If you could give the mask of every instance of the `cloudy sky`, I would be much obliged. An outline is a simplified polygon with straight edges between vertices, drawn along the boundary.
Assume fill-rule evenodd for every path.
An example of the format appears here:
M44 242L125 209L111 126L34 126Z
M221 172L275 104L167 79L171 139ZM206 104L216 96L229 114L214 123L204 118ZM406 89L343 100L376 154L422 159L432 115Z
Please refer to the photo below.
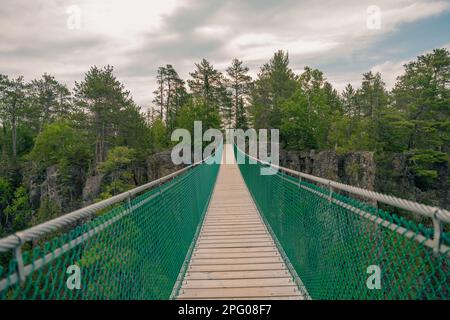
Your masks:
M450 47L450 0L333 0L221 0L26 0L1 0L0 13L0 73L12 76L23 75L30 80L46 72L72 87L74 82L80 80L91 65L113 65L119 78L131 92L136 102L145 107L150 106L157 67L170 62L185 80L196 62L207 57L219 70L224 70L234 56L243 59L254 76L261 65L269 59L277 49L289 51L292 69L300 73L306 65L321 69L332 84L341 90L346 83L359 84L362 73L371 70L380 71L388 87L392 86L404 63L437 47Z

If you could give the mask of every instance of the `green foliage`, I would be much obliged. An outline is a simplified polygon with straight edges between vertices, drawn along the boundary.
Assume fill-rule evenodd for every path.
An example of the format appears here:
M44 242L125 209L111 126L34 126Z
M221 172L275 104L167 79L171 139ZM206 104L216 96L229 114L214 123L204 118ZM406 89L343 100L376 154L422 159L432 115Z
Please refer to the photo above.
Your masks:
M31 211L28 198L27 190L23 187L18 187L14 193L14 198L13 196L12 202L4 211L5 216L6 224L10 226L11 230L20 230L24 229L28 226L31 216Z
M230 94L227 90L227 82L222 73L215 69L211 63L205 59L200 62L195 64L196 68L190 75L192 79L187 81L193 97L196 104L203 104L205 110L209 113L225 111L230 108L231 100Z
M420 56L415 60L405 65L405 73L399 79L393 91L396 107L407 115L407 119L411 122L412 129L409 133L409 138L408 145L409 149L419 148L434 149L448 153L450 144L450 128L449 123L450 88L448 84L450 80L450 52L446 49L437 49L430 53Z
M144 158L150 152L152 145L152 133L143 116L138 106L134 104L127 106L122 110L120 112L121 121L117 125L117 129L116 144L120 146L127 146L136 150L140 158Z
M59 119L67 118L74 110L74 107L71 103L71 94L66 85L60 83L52 76L48 74L44 74L41 79L32 80L28 86L28 98L30 106L30 110L32 115L30 123L39 133L47 125Z
M109 151L106 161L100 164L99 167L100 172L107 174L110 174L128 168L134 159L135 157L135 150L131 149L127 147L115 147Z
M96 164L103 162L106 158L108 152L109 146L117 144L118 129L123 125L122 118L124 110L128 107L134 104L129 93L124 86L114 75L112 66L108 66L101 68L94 66L86 73L83 81L75 84L75 101L76 105L87 111L90 119L88 129L92 133L95 138L95 155L94 160Z
M91 156L89 140L86 133L77 131L66 121L62 121L60 122L54 123L45 127L41 134L38 135L33 149L29 155L29 159L33 161L39 168L43 169L55 164L64 165L75 165L85 167Z
M411 168L415 174L420 186L426 188L435 183L438 177L438 173L436 169L436 165L444 163L448 161L448 155L442 152L424 149L420 150L416 149L411 151L411 155L409 159L412 164Z
M18 143L17 138L17 128L26 118L29 111L29 107L27 102L26 89L26 85L22 75L15 79L10 79L6 76L0 75L0 117L2 120L2 124L5 128L7 124L11 129L11 149L13 162L16 162L17 156L17 147Z
M315 128L314 124L317 123L318 119L314 113L310 113L308 107L308 100L306 95L301 90L297 90L293 97L281 104L281 108L283 116L282 118L281 129L282 139L285 143L287 149L315 149L318 145L314 129Z
M229 78L228 85L232 95L232 104L230 110L226 113L225 122L227 127L232 127L242 129L247 129L248 125L246 106L246 101L248 97L251 78L248 74L249 68L243 65L241 60L234 58L230 67L226 71Z
M281 102L291 97L295 92L297 87L296 78L293 72L289 67L289 59L288 54L282 51L277 51L269 62L262 67L257 79L252 86L249 111L252 118L252 124L255 129L259 129L280 128L281 122Z
M0 237L6 235L7 229L7 225L8 221L7 216L5 213L5 209L7 209L11 203L13 198L13 189L10 182L6 179L4 178L0 178Z
M109 183L104 188L101 198L107 198L128 190L134 187L132 168L133 162L136 161L136 151L127 147L115 147L109 151L106 161L99 164L99 171L109 176Z
M34 215L30 224L35 225L48 221L57 217L61 214L61 208L55 202L51 200L47 197L45 197L41 202L40 206L35 216Z
M185 83L179 76L172 65L168 64L165 66L159 67L157 73L157 88L154 92L154 98L153 102L157 110L159 119L164 122L165 126L171 131L174 127L179 110L184 103L186 102L188 95L185 88Z
M166 149L168 146L169 142L167 129L162 120L158 119L151 124L150 133L153 144L153 151L155 152L159 152Z
M204 130L211 128L220 128L220 115L218 110L209 108L207 104L200 99L196 100L191 100L181 108L179 116L177 120L177 128L183 128L189 130L192 137L194 132L194 121L202 121L203 129Z

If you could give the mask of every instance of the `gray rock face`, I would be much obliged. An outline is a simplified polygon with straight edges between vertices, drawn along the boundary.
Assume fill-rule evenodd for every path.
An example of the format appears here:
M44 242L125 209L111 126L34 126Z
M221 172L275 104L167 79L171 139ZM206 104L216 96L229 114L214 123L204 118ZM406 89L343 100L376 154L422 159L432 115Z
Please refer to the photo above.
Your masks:
M44 200L46 198L51 201L57 205L61 208L63 203L62 197L60 193L58 180L59 174L58 169L56 165L47 168L46 173L45 179L40 186L40 202L42 203Z
M100 194L101 190L101 186L104 176L103 174L99 174L95 176L91 176L87 178L82 193L82 199L84 203L90 203Z
M376 165L373 152L350 152L345 154L340 157L339 168L339 177L341 182L351 185L371 190L375 190Z
M94 202L99 196L102 191L103 185L108 182L109 177L102 174L86 177L86 173L83 169L75 167L65 168L63 172L57 165L50 166L43 171L38 170L30 162L24 172L23 183L28 188L30 204L34 210L38 210L42 203L46 200L50 201L60 208L61 214L67 213L88 205ZM159 178L183 168L183 165L176 166L171 162L170 150L152 155L147 160L145 164L137 165L131 169L133 174L134 184L138 186Z
M29 191L29 197L31 206L37 209L45 199L49 200L60 208L62 213L69 212L79 207L83 188L85 181L85 172L79 168L69 168L65 170L63 174L57 164L49 167L43 172L36 173L35 171L31 170L27 171L23 178L23 182Z
M374 190L375 182L376 167L373 154L372 152L349 152L341 155L333 151L325 151L317 152L313 150L309 151L286 151L284 150L280 152L280 161L282 166L309 174L336 181L372 190Z
M280 162L282 166L317 176L347 184L396 196L421 203L449 209L448 184L449 169L447 162L436 167L439 177L435 184L424 190L418 186L415 175L412 171L406 155L401 153L395 153L383 155L383 159L375 159L373 152L347 152L343 154L338 154L334 151L303 151L281 150L280 155Z
M174 165L171 159L171 151L163 151L165 152L158 153L150 156L147 160L147 177L148 181L152 181L167 175L183 168L183 165Z
M449 197L449 187L448 178L450 173L449 171L448 162L437 164L435 168L438 173L438 177L433 184L426 187L421 186L416 176L412 170L407 156L401 153L386 154L383 159L377 164L378 168L376 178L376 190L384 193L391 194L410 200L430 205L448 209L450 208Z

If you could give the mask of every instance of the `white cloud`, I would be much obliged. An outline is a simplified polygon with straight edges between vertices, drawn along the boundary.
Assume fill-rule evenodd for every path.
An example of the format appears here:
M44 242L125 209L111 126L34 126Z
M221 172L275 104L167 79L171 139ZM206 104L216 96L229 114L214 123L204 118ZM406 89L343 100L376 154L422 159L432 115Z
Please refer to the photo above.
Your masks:
M377 72L381 73L383 79L388 89L392 89L397 81L397 77L404 73L404 65L416 58L416 56L412 56L408 59L404 59L399 61L395 61L389 60L384 62L380 64L374 65L371 69L372 72ZM450 50L450 43L439 46ZM418 55L424 55L433 51L428 49L427 51L421 53Z
M207 0L161 0L81 0L68 2L56 0L3 0L0 12L0 71L14 76L23 73L28 80L39 76L44 72L48 72L71 85L74 80L79 80L91 65L114 64L118 77L128 85L138 103L148 105L152 99L151 93L157 67L164 63L172 63L182 76L186 77L194 64L204 57L209 59L219 68L224 70L234 56L241 58L253 68L252 74L279 49L289 51L293 69L298 70L306 64L332 64L339 60L351 62L355 52L366 54L367 64L374 55L367 52L368 48L385 35L400 28L405 24L436 15L450 9L450 1L408 0L377 0L375 4L381 8L381 30L370 30L366 28L367 6L374 4L373 0L343 0L339 1L291 0L231 0L226 2ZM326 73L327 78L338 87L360 80L362 70ZM387 60L377 64L372 69L382 71L387 85L391 84L401 68L402 61ZM82 20L81 30L68 30L66 26L67 18L66 8L74 3L81 8ZM379 62L384 57L376 57Z
M392 89L396 82L397 77L401 75L404 70L404 64L411 60L393 61L389 60L383 63L373 66L371 69L372 72L377 72L381 73L382 77L387 89Z

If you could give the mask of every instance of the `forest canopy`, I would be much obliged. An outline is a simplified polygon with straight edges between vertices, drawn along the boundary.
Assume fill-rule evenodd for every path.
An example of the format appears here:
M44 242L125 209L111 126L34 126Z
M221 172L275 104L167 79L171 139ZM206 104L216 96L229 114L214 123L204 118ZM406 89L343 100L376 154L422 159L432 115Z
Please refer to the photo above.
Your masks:
M153 93L153 106L145 109L134 102L130 93L115 75L113 66L91 67L72 90L51 75L44 73L41 78L26 82L22 76L14 77L0 74L0 236L45 220L81 206L80 191L73 185L82 184L91 176L102 175L109 176L102 183L102 199L135 187L139 182L134 170L145 163L148 156L171 147L170 135L175 128L184 128L193 131L193 121L203 121L203 128L280 128L280 141L284 149L299 150L372 151L381 156L390 153L403 153L411 164L412 172L425 188L438 178L436 165L449 162L450 128L450 52L446 49L436 49L406 64L393 89L387 89L380 73L369 71L362 75L361 84L357 87L348 84L342 92L338 92L327 79L322 71L307 66L299 75L289 68L289 54L280 50L259 70L256 79L252 79L244 62L235 57L223 73L204 58L196 64L188 80L181 79L173 65L167 64L156 69L157 86ZM30 189L30 178L47 174L50 170L57 170L60 183L66 187L62 192L64 197L71 199L75 207L65 207L60 203L55 203L48 197L36 202Z

